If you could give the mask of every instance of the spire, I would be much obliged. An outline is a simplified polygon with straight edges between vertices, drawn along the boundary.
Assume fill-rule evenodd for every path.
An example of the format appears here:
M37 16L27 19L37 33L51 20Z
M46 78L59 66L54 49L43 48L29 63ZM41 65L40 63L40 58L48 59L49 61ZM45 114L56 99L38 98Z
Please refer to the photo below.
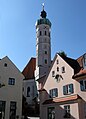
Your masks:
M42 4L42 8L43 10L41 12L41 16L40 14L41 18L46 18L47 14L44 10L44 3Z
M42 6L44 12L44 3L42 3Z

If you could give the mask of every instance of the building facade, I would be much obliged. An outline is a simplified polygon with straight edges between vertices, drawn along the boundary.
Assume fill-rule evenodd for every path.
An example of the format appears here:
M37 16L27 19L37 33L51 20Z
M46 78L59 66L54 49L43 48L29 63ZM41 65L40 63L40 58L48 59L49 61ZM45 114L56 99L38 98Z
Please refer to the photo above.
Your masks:
M24 114L31 116L38 114L37 110L36 109L37 103L38 93L36 84L34 70L35 72L36 64L36 58L31 58L27 65L25 67L23 71L22 72L25 77L25 79L23 81L23 95L26 99L26 101L28 105L26 108L25 110L24 108L26 106L24 105L23 104ZM27 113L26 110L26 109L27 109Z
M85 54L76 60L69 58L65 56L61 56L58 54L57 53L52 63L51 69L50 70L44 80L44 86L40 80L39 78L40 88L40 118L43 119L65 119L63 118L69 119L67 118L76 119L85 119L86 117L86 82L85 84L86 80L86 54Z
M24 77L20 71L18 69L7 56L5 57L4 58L0 60L0 119L21 119L22 115L22 84Z

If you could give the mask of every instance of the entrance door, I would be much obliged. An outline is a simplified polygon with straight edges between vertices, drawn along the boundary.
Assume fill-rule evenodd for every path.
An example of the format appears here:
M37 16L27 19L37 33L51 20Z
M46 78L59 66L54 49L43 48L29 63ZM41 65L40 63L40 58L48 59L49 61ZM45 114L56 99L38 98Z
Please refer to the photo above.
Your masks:
M11 101L10 104L10 119L16 119L16 102Z
M7 102L3 101L0 101L0 119L5 119L5 103Z

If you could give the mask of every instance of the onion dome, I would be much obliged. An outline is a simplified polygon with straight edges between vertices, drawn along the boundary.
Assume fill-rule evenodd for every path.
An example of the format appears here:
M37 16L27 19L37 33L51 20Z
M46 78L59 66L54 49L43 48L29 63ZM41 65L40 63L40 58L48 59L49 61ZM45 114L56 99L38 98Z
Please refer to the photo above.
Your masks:
M36 28L38 25L44 24L49 25L51 28L51 23L49 19L46 18L47 14L45 10L44 9L44 4L43 6L43 10L41 12L40 16L41 18L37 20L36 24Z

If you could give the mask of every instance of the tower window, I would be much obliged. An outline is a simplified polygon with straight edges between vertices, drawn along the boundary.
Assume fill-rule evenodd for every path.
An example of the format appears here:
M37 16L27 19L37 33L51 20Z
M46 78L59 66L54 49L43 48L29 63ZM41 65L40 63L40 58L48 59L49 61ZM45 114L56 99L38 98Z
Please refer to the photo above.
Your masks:
M47 51L45 51L45 54L47 54Z
M47 59L45 59L45 64L47 64Z
M30 87L28 87L27 90L27 97L30 97Z
M50 36L50 31L49 33L49 38Z
M41 37L42 33L40 30L40 35Z
M47 35L47 32L45 30L45 35Z

